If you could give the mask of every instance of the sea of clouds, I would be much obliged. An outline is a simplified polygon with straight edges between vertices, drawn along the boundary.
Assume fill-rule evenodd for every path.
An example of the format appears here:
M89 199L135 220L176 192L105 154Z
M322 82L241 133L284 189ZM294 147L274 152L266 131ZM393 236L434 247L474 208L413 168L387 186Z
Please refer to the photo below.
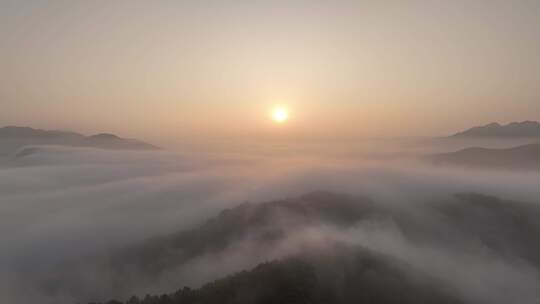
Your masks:
M74 295L49 297L33 282L52 265L76 258L104 253L157 236L193 227L223 210L247 201L255 203L296 196L313 191L321 190L371 197L374 201L402 208L416 208L417 202L446 197L458 193L482 193L535 205L540 203L540 172L517 172L436 167L411 159L380 159L323 157L315 155L275 155L178 153L169 151L120 151L50 146L39 146L28 151L4 157L0 162L0 300L4 303L73 303L79 300ZM272 258L278 258L297 250L302 242L316 243L326 238L337 239L397 257L447 282L467 300L479 303L509 303L521 295L520 303L537 303L540 296L539 268L520 260L508 260L485 252L480 246L464 250L419 246L405 239L396 227L389 224L338 231L328 227L311 227L291 234L277 251L255 254L257 250L248 242L237 244L216 256L203 256L166 276L175 280L164 279L162 288L154 291L174 291L174 284L197 285ZM98 274L94 288L100 288Z

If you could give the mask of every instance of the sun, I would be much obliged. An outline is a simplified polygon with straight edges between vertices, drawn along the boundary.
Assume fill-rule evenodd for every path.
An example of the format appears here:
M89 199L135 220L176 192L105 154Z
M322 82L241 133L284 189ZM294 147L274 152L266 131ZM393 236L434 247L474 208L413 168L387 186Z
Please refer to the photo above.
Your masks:
M279 123L284 123L288 120L289 116L289 113L286 107L282 106L275 106L271 112L271 118L274 122Z

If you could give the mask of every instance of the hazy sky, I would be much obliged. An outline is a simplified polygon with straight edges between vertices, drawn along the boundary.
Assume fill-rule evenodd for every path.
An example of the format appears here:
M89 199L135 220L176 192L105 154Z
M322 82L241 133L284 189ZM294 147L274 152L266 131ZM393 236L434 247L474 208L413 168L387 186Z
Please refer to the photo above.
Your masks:
M0 125L14 124L56 129L70 129L87 133L108 131L158 142L181 142L186 138L245 138L290 137L329 138L434 135L451 133L470 126L495 121L540 120L540 1L216 1L0 1ZM278 127L269 121L268 112L274 104L286 104L291 112L291 121Z

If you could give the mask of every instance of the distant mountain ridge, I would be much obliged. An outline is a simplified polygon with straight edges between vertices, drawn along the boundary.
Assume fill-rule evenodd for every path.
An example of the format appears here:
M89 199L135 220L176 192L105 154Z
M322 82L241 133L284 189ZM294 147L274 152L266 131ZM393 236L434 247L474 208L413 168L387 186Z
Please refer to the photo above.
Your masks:
M79 133L68 131L35 129L29 127L7 126L0 128L0 154L12 153L22 147L30 145L59 145L81 147L90 147L106 149L148 150L154 150L159 148L148 143L134 139L122 138L113 134L109 134L105 133L88 136Z
M48 130L36 129L28 127L8 126L0 128L0 139L13 138L21 137L32 138L58 138L63 137L82 138L86 136L75 132L68 131L52 130Z
M450 137L500 137L509 138L532 137L540 137L540 123L533 121L524 121L522 122L513 122L506 125L502 125L496 122L481 126L474 127L464 131L455 134Z
M540 169L540 143L523 145L511 148L499 149L493 149L476 147L468 148L454 152L437 154L430 157L433 162L440 164L449 164L470 167L478 167L504 169L523 169L536 170Z
M143 286L150 284L169 271L182 268L202 256L220 256L215 254L250 239L251 249L270 250L277 247L291 235L308 227L340 227L346 230L367 223L384 223L389 221L405 238L430 247L439 244L460 250L472 242L481 244L493 254L500 253L506 257L515 256L534 265L540 265L540 245L537 241L540 234L540 209L535 204L521 203L473 193L460 193L447 198L425 203L427 214L437 220L433 222L419 221L416 213L403 212L364 197L356 197L324 191L317 191L293 198L257 203L246 203L223 211L200 226L143 242L115 252L103 261L113 280L103 288L111 288L116 292L135 282L130 280L137 277L149 278L144 282L137 282L139 290L135 289L135 293L144 298L133 297L126 301L91 302L91 304L200 304L229 303L233 304L272 303L378 303L382 304L405 303L480 303L462 298L440 279L401 259L400 253L381 252L336 239L325 239L326 246L302 246L305 250L276 259L267 260L258 266L210 281L199 289L181 288L172 293L150 296L145 294ZM64 288L68 282L76 282L76 278L58 269L45 279ZM77 272L86 273L85 267L92 264L85 261L80 264L67 266L71 271L81 267ZM97 297L114 292L102 289ZM89 283L80 283L83 287ZM125 295L118 298L129 298Z

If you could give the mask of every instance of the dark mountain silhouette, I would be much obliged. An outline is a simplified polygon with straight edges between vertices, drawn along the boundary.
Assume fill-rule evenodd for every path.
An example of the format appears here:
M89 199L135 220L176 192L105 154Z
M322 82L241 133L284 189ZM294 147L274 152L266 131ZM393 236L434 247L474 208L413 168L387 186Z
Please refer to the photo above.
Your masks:
M456 152L437 154L429 157L430 160L437 164L449 164L470 167L478 167L498 169L525 169L536 170L540 169L540 143L538 144L531 144L505 149L492 149L476 147L464 149Z
M254 240L264 246L270 245L281 240L287 236L289 232L311 224L327 223L342 226L350 226L362 219L365 219L381 212L377 210L371 201L366 198L359 198L323 192L315 192L295 198L258 204L245 203L235 208L222 211L218 216L205 222L202 226L161 238L157 238L115 254L109 262L111 267L121 272L132 271L135 266L147 276L157 275L172 267L177 267L193 258L203 254L219 252L236 242L245 239L248 235Z
M451 137L490 137L513 138L540 137L540 123L533 121L524 121L522 122L513 122L506 125L501 125L498 123L493 123L483 126L474 127L470 129L457 133Z
M90 136L84 138L81 143L82 146L97 147L103 147L113 149L122 149L145 150L150 150L157 149L157 147L144 142L133 139L129 139L121 138L117 136L112 134L103 133L99 134Z
M7 126L0 129L0 139L11 138L66 138L79 139L84 137L83 135L78 133L66 131L52 130L47 130L35 129L28 127Z
M479 244L495 254L528 262L540 268L540 210L536 205L498 199L494 197L475 194L461 194L434 202L419 202L416 207L403 208L377 203L369 199L325 192L315 192L299 197L257 204L246 203L224 211L197 227L137 244L103 257L99 264L89 260L75 261L47 273L43 285L47 293L67 292L86 295L85 300L101 299L102 295L117 295L121 298L127 298L132 294L145 295L132 290L128 286L146 286L158 281L161 275L183 267L201 257L223 252L232 245L243 242L248 238L263 252L275 247L293 233L307 227L333 226L339 229L347 229L363 223L389 223L406 239L420 246L450 249L458 252ZM460 303L444 284L439 284L437 280L402 261L400 256L377 252L329 239L326 246L308 249L279 261L261 264L250 271L244 271L208 284L199 289L183 288L172 294L134 298L126 303L361 303ZM84 289L93 283L81 281L80 273L95 273L96 269L105 269L106 277L101 277L107 284L105 289L99 291L99 295L85 293ZM111 301L106 303L124 303Z
M138 140L122 138L112 134L100 134L88 136L73 132L52 130L43 130L26 127L7 126L0 129L0 154L10 154L25 146L46 145L60 145L82 147L90 147L108 149L120 149L149 150L158 149L157 147L147 143Z
M395 303L410 304L417 303L436 304L464 303L451 293L453 291L442 288L438 281L417 271L414 277L409 274L410 270L407 265L395 263L380 255L375 255L360 248L353 248L336 244L336 247L325 253L314 252L300 256L260 264L250 271L243 271L209 283L198 289L193 290L187 287L182 288L173 293L156 296L147 295L141 298L133 296L126 302L111 300L105 304L230 304L285 303L291 304L310 303L318 304L349 303L368 303L391 304Z

